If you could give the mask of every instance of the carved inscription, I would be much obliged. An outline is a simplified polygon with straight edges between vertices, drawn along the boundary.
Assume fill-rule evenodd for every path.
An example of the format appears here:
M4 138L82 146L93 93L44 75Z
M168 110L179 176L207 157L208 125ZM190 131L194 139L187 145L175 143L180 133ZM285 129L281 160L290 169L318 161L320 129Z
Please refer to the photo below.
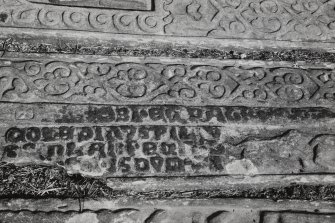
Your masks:
M0 66L0 100L5 101L28 102L61 102L122 104L126 102L130 104L147 103L153 103L157 104L166 103L178 104L231 105L270 106L333 106L335 98L335 79L334 70L327 68L310 68L304 69L263 65L265 67L253 66L236 66L224 62L220 65L214 66L199 64L192 65L188 64L138 63L127 62L117 63L89 63L80 61L74 62L34 60L35 61L13 61Z
M151 10L152 8L152 0L27 0L34 3L39 3L56 5L73 6L82 7L103 8L119 9L142 10Z
M26 124L89 124L94 125L98 124L103 125L136 125L140 124L145 125L182 125L186 126L203 125L224 126L233 124L274 125L281 125L286 122L286 127L293 126L327 125L335 120L335 112L327 108L283 108L231 106L191 106L169 105L131 105L125 106L121 105L117 106L110 105L58 104L46 103L37 105L33 104L0 103L0 120L4 123L11 125L14 123L19 124L25 123Z
M153 2L144 0L97 0L81 1L21 0L0 0L1 15L0 26L9 27L25 27L43 29L81 30L101 32L120 33L164 35L209 37L214 38L232 38L255 39L282 40L297 41L301 40L314 41L324 41L333 42L335 35L335 2L331 0L267 0L263 1L257 0L174 0L157 0ZM155 10L151 12L141 11L134 12L133 10ZM64 7L58 5L75 6L77 7ZM109 8L117 8L123 10L113 10ZM105 9L94 9L94 7L100 7ZM80 9L76 6L85 6ZM123 9L130 9L129 12ZM50 3L54 5L45 5Z
M0 108L0 135L4 136L0 141L1 158L3 162L49 164L65 166L68 171L101 176L166 175L232 174L279 174L309 172L331 172L335 171L333 147L335 140L335 133L331 128L335 115L330 109L320 108L262 108L215 106L204 107L167 105L157 106L132 105L128 106L49 104L27 104L1 103Z
M329 161L334 158L319 155L316 163L314 158L311 140L316 137L312 134L301 133L296 130L242 129L235 129L223 127L207 126L188 127L184 126L148 125L133 126L123 125L119 126L90 126L78 127L72 126L46 127L14 127L5 131L5 141L2 146L3 154L2 161L21 163L29 162L64 165L69 171L102 176L159 175L236 174L277 174L323 171L334 171L334 164ZM335 138L326 134L319 149L328 150L333 149L334 140L330 143L323 143Z

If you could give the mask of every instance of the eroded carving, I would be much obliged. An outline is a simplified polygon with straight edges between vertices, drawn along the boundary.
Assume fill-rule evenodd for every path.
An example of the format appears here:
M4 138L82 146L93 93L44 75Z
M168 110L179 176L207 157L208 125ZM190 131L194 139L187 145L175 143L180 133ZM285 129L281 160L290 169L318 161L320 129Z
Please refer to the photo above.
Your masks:
M335 34L335 18L334 1L326 0L293 0L289 1L283 0L278 1L268 0L264 1L254 0L243 1L219 0L156 0L152 2L148 0L109 1L105 0L77 1L51 1L52 5L44 5L39 3L51 4L49 0L25 0L8 1L2 0L0 4L2 6L0 26L11 27L24 27L44 29L54 29L81 30L101 32L183 36L193 36L223 38L263 39L296 41L300 40L315 41L333 41ZM136 10L155 10L153 11L134 11L107 9L114 8ZM95 7L101 7L106 9L82 8L76 6ZM68 5L77 7L65 7L56 5Z
M69 172L79 172L91 175L106 176L155 175L166 175L231 174L281 174L298 173L302 171L315 172L327 165L331 172L335 166L330 162L318 159L319 163L315 163L313 159L313 147L309 145L309 141L316 136L312 134L301 133L296 130L272 130L266 129L262 130L252 129L246 130L230 129L226 127L208 126L185 126L143 125L135 126L121 125L119 126L89 126L77 127L73 126L45 127L14 127L6 130L4 143L2 147L3 154L2 161L19 163L27 161L31 162L65 166ZM320 141L326 151L333 149L327 140ZM273 159L277 160L274 164Z
M167 26L167 33L184 36L191 35L205 36L219 38L240 38L284 40L327 40L332 41L330 36L334 36L334 25L335 17L334 2L326 0L311 0L307 1L301 0L284 1L286 0L276 1L268 0L264 1L252 0L245 1L215 0L207 0L203 1L193 0L185 0L180 3L180 1L172 1L167 8L171 13L173 18L173 23Z
M155 8L157 12L145 11L119 10L111 9L91 9L86 6L98 7L105 5L112 8L128 8L138 10L151 10L153 7L153 2L150 0L137 0L119 1L115 0L105 1L100 0L84 1L80 2L76 1L53 1L50 3L65 5L71 4L80 5L86 7L67 7L34 3L29 3L25 0L15 1L16 2L0 0L1 9L0 13L2 18L7 18L0 21L0 26L12 26L27 27L45 29L59 29L80 30L117 33L128 33L141 34L150 33L163 34L165 29L163 29L165 22L162 20L169 14L163 10L163 4L158 4ZM38 0L32 2L49 3L51 1ZM96 5L98 1L100 5Z
M118 63L100 63L49 61L12 62L10 66L0 66L0 73L1 87L0 98L4 101L25 101L38 102L42 101L65 102L122 103L159 103L163 102L178 103L190 103L214 105L220 104L239 105L248 105L246 104L265 106L282 104L286 106L299 105L318 106L316 105L332 106L334 102L335 87L334 82L334 70L326 68L314 68L304 69L281 67L255 67L225 66L224 62L222 66L194 65L182 64Z

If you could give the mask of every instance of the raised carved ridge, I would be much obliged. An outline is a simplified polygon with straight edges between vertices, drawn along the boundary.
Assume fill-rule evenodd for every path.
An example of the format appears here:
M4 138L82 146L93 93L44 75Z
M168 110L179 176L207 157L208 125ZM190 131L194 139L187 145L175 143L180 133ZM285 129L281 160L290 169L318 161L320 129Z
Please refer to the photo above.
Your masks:
M131 104L148 103L159 104L163 103L180 104L213 105L239 105L262 106L322 106L333 107L335 100L335 74L333 68L325 67L292 68L281 64L273 65L259 63L255 65L236 65L230 62L221 62L215 66L204 63L193 63L189 60L184 63L147 61L143 62L128 62L125 58L123 62L113 63L103 63L78 61L70 62L59 60L51 60L34 59L30 60L1 61L0 68L0 100L16 102L47 102L121 104L126 103Z
M1 0L0 4L2 9L0 13L1 17L0 26L7 27L19 27L45 29L55 29L78 30L115 33L146 34L161 35L192 36L220 38L263 39L296 41L300 40L333 42L335 35L335 0L281 0L277 1L271 0L262 1L256 0L239 1L223 0L155 0L154 12L139 12L116 10L104 10L70 7L43 5L29 2L25 0L17 0L13 1ZM83 7L89 3L82 3Z
M1 0L0 3L1 9L0 14L1 16L0 25L10 27L28 27L42 29L58 29L95 31L100 32L122 33L143 34L155 33L156 34L163 34L164 18L168 15L163 9L163 4L159 4L155 7L156 11L154 12L100 9L101 10L78 7L68 7L31 3L24 0L17 0L13 1Z
M78 222L104 223L111 222L144 223L167 222L199 222L214 223L218 222L223 223L236 222L243 223L247 223L251 221L257 223L289 223L312 222L332 223L335 219L335 213L316 213L304 211L265 211L260 213L256 210L240 209L229 211L221 210L219 206L215 205L211 207L204 206L192 207L185 206L180 210L174 207L170 207L163 209L139 208L141 209L127 208L118 209L113 211L107 209L95 211L86 210L82 212L74 211L61 212L61 211L46 212L38 211L34 212L30 211L0 211L0 218L5 222L24 222L31 223L38 222L42 223L51 222L55 223Z
M153 9L152 0L87 0L34 0L26 0L34 3L49 4L54 5L73 6L82 7L99 8L103 8L133 10L149 10Z

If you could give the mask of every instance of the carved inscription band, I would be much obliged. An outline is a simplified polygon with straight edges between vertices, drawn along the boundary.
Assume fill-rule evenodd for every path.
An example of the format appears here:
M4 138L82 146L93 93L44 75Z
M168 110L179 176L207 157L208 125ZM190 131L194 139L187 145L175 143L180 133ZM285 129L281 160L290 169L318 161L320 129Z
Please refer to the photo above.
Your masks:
M279 174L329 172L335 172L333 145L335 141L335 132L333 128L335 113L326 108L270 108L170 106L127 106L44 104L24 104L2 103L0 117L2 121L0 129L0 147L2 154L1 160L5 162L46 164L63 166L70 172L106 177L127 176L169 176L233 174Z

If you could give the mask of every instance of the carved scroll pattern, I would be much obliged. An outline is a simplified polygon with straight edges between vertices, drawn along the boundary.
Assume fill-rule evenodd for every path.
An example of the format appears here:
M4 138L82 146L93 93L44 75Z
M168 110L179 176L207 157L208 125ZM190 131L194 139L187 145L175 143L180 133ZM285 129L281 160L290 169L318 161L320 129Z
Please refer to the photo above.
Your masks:
M220 38L236 38L282 40L294 41L298 40L317 41L333 41L335 34L335 0L267 0L263 1L257 0L237 1L227 0L157 0L154 3L154 11L136 11L118 10L55 6L32 3L25 0L17 0L13 1L1 0L1 15L0 26L37 28L43 29L83 30L87 31L119 33L189 36L196 36Z
M169 5L168 10L172 12L173 21L167 28L167 32L172 34L186 36L190 33L198 35L219 38L244 38L261 39L284 40L332 40L335 35L335 2L330 0L267 0L263 1L257 0L249 0L245 1L239 0L207 0L203 1L199 0L184 0L182 4L178 1L174 1ZM183 8L183 13L173 13L178 9Z
M159 103L163 102L212 105L244 105L249 104L254 105L277 106L279 102L282 106L313 105L333 106L335 98L335 72L331 69L304 69L279 67L267 68L258 67L220 66L173 64L125 63L112 64L108 63L66 62L57 61L25 61L21 62L13 62L9 65L1 65L0 70L0 97L2 101L25 101L29 98L31 102L47 101L62 102L124 103Z
M144 34L148 33L163 34L164 19L168 14L162 9L163 5L161 4L157 6L156 12L118 10L100 9L102 10L93 9L89 9L78 7L68 7L38 4L28 2L24 0L9 1L5 0L1 0L0 5L2 9L0 12L3 18L0 22L0 26L21 27L25 27L45 29L85 30L88 31L107 32L118 33L127 33Z

